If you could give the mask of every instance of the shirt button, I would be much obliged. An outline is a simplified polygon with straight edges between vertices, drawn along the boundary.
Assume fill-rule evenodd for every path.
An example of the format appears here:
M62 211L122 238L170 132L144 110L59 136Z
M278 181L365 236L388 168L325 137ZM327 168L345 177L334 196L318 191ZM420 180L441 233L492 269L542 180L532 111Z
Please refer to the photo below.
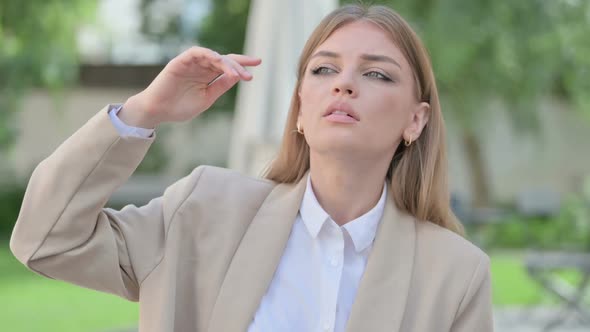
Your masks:
M331 266L336 267L338 266L338 259L336 258L332 258L330 261Z

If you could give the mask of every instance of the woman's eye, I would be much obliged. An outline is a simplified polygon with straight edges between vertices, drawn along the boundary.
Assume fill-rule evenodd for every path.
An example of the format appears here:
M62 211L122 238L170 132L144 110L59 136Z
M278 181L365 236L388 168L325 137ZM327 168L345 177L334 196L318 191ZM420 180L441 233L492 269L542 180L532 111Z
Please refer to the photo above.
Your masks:
M312 74L316 75L321 74L326 74L335 72L336 71L330 68L326 67L321 66L323 67L318 67L312 70Z
M376 78L386 81L392 81L390 78L379 72L375 71L372 71L365 74L365 75L369 77Z

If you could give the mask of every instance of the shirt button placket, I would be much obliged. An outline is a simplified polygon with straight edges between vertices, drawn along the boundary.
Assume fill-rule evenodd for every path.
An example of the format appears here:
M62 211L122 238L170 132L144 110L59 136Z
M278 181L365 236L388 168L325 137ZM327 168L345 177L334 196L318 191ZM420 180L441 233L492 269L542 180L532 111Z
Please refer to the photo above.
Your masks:
M339 263L338 258L336 257L332 257L330 261L331 266L334 267L338 267Z

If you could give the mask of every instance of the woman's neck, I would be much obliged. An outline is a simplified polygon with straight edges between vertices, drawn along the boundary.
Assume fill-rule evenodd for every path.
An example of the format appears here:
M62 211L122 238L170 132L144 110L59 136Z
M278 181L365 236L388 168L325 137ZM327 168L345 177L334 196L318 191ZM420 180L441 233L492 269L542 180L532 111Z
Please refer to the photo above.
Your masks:
M316 155L312 153L310 157L310 173L313 191L323 209L328 213L337 224L341 226L361 216L371 210L377 203L381 196L385 179L389 164L386 160L379 162L372 161L363 163L337 160Z

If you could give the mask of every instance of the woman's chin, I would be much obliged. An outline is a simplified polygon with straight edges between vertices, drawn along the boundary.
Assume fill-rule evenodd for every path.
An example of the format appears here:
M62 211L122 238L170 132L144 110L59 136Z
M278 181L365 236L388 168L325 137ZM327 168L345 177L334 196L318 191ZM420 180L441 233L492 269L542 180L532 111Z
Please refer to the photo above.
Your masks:
M359 139L355 139L351 137L341 136L329 136L315 142L311 142L310 146L312 150L322 153L348 153L346 154L354 153L358 151L362 151L362 148Z

